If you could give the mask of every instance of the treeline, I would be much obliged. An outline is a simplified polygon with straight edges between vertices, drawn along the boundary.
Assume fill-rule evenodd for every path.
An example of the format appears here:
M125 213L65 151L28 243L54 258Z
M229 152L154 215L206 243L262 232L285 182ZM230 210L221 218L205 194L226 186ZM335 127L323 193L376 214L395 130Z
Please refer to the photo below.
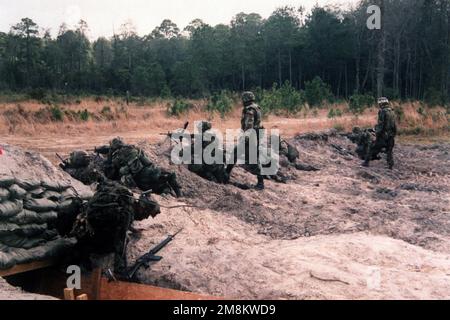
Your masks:
M24 18L7 33L0 33L0 90L16 91L42 89L66 93L125 94L128 90L131 95L201 97L225 90L236 91L251 89L272 89L275 83L280 87L287 82L296 90L304 90L306 85L320 78L329 88L334 97L347 99L354 94L383 95L403 99L424 99L436 104L448 102L450 77L450 2L446 0L363 0L354 8L346 10L336 7L315 7L308 14L301 8L286 7L278 8L266 19L255 13L239 13L226 25L211 26L196 18L182 31L171 20L165 20L146 36L138 36L131 23L124 24L115 36L109 39L102 37L91 43L87 37L88 25L83 20L73 30L62 24L56 38L52 38L49 31L43 31L30 19ZM382 10L382 30L369 30L366 25L368 5L379 4Z

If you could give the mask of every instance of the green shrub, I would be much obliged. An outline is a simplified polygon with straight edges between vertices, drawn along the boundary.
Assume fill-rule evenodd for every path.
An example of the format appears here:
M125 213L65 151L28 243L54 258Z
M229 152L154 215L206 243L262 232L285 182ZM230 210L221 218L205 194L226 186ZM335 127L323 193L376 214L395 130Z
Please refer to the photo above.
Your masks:
M349 99L349 110L354 114L362 114L366 108L370 107L371 106L375 103L375 99L371 96L366 94L365 95L359 94L353 94Z
M51 106L49 110L50 110L51 116L52 121L63 121L64 113L62 109L57 105L52 105L54 106Z
M36 89L31 89L28 94L30 98L39 101L43 101L47 96L47 91L41 88L34 88Z
M232 110L233 102L233 100L229 97L227 92L226 91L222 91L218 94L213 94L209 100L208 104L207 105L207 110L212 112L215 111L219 112L223 118L225 114Z
M266 112L273 112L285 110L291 113L296 113L300 111L305 102L305 100L303 92L297 90L287 81L278 89L275 83L270 91L262 90L257 90L256 93L257 101L259 98L261 108Z
M319 106L325 101L331 102L333 98L333 95L331 91L330 86L324 82L320 77L316 76L314 79L305 83L305 98L308 103L311 107Z
M435 106L444 106L447 100L447 98L441 91L434 88L431 88L427 89L424 95L424 99L427 104L432 107Z
M79 116L82 121L88 121L90 116L90 114L86 108L85 110L84 110L80 112L79 111Z
M332 119L336 117L341 117L342 115L342 111L340 109L336 109L332 108L329 110L328 117L328 118Z
M185 113L191 109L192 109L193 105L181 99L177 99L172 103L168 104L168 106L167 113L171 116L178 116L184 113Z

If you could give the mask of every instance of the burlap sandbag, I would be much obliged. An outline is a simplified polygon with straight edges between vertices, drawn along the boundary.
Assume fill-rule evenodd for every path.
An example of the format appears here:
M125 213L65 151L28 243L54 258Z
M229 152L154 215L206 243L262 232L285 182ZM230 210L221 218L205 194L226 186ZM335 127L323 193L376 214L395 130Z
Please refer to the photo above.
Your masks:
M14 216L22 211L23 207L23 202L20 200L14 200L12 201L7 201L0 203L0 221L3 220L7 219ZM49 210L44 210L47 211L51 211Z
M0 203L4 202L8 200L10 196L10 192L5 188L1 188L0 186Z
M15 183L16 181L14 177L8 176L0 175L0 187L7 188Z
M25 189L22 188L15 184L8 188L10 193L10 198L12 199L16 199L20 200L24 199L27 193Z
M46 199L26 199L25 201L24 199L23 207L26 209L40 213L43 212L53 211L53 210L57 209L58 205L53 201Z
M17 179L16 184L20 187L28 191L35 189L41 186L41 181L34 179L25 180Z
M50 201L55 201L55 202L59 201L61 197L61 193L55 191L47 190L42 194L42 198L52 200Z
M33 198L36 199L40 199L44 198L44 195L46 191L46 189L42 187L37 187L37 188L30 190L28 190L27 197L25 197L29 199Z
M29 249L46 243L46 239L42 237L33 238L29 238L12 233L8 234L1 237L0 238L0 243L10 248L20 248Z
M25 209L21 211L21 212L14 216L8 219L8 222L13 223L20 225L27 224L41 224L49 222L56 220L58 216L57 212L53 211L38 213L28 210Z
M49 181L47 180L42 182L41 186L48 190L59 192L62 192L70 187L70 185L68 182L62 181Z

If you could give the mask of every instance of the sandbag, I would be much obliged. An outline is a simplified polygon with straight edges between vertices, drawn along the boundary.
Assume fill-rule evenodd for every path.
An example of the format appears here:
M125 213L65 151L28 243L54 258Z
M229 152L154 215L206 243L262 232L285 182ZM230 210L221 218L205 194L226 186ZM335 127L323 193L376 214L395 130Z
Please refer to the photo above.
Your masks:
M0 238L0 243L4 245L5 246L12 248L20 248L29 249L46 243L46 239L43 237L29 238L12 233L9 234L1 237Z
M8 269L12 267L16 264L16 262L8 253L0 251L0 270Z
M10 192L5 188L1 188L0 186L0 203L4 202L8 200L10 196Z
M49 222L56 220L58 216L57 212L53 211L38 213L28 210L25 209L21 211L21 212L14 216L8 219L7 222L14 223L19 225L28 224L41 224Z
M41 184L45 189L58 192L62 192L70 187L70 185L68 182L62 181L42 181L42 184Z
M67 212L71 207L74 200L72 199L68 199L58 204L57 211L60 212Z
M38 187L34 189L28 191L27 196L26 198L31 199L31 198L38 199L42 199L45 192L46 192L45 188L41 187Z
M55 202L59 201L61 197L61 193L55 191L47 190L42 194L42 198L52 200L50 201L55 201Z
M68 188L68 189L61 193L61 199L65 200L73 198L78 197L77 192L72 188Z
M46 199L26 199L25 201L24 199L23 207L26 209L40 213L43 212L53 211L53 210L57 209L58 205L53 201Z
M10 198L12 199L16 199L20 200L24 199L27 193L26 190L22 188L16 184L14 184L8 188L10 193Z
M14 200L12 201L7 201L0 203L0 220L8 219L9 218L14 216L22 211L23 207L23 202L20 200ZM49 210L43 210L46 211L51 211Z
M41 181L34 179L25 180L17 179L16 184L20 187L28 191L38 188L41 186Z
M17 182L16 181L15 178L10 176L6 176L2 175L1 177L0 175L0 187L6 188L12 185Z
M14 233L20 236L29 237L35 237L39 236L45 232L48 228L48 226L45 222L44 224L31 224L21 225L16 230L15 228Z

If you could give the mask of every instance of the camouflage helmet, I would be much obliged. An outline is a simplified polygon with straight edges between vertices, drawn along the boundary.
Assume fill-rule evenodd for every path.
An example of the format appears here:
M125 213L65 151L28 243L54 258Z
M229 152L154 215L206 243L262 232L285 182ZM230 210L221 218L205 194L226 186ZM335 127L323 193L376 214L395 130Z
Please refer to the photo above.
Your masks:
M255 96L253 92L247 91L248 92L244 92L242 96L242 100L244 104L250 103L255 101L256 100Z
M389 100L385 97L380 97L378 100L378 105L382 106L387 105L389 105Z
M84 151L75 151L70 154L69 159L70 164L75 167L83 167L88 166L90 162L90 158L88 154Z
M360 131L362 131L360 127L357 126L353 128L352 131L354 134L358 134L362 132Z
M139 221L146 219L150 216L154 217L158 215L160 212L160 208L159 204L155 201L148 195L146 195L142 194L136 202L135 200L134 207L135 219Z
M199 130L202 132L202 133L207 131L211 129L212 127L211 123L208 121L201 121L198 125Z
M124 144L123 140L119 137L115 138L110 142L111 149L115 150L120 148L124 146Z

